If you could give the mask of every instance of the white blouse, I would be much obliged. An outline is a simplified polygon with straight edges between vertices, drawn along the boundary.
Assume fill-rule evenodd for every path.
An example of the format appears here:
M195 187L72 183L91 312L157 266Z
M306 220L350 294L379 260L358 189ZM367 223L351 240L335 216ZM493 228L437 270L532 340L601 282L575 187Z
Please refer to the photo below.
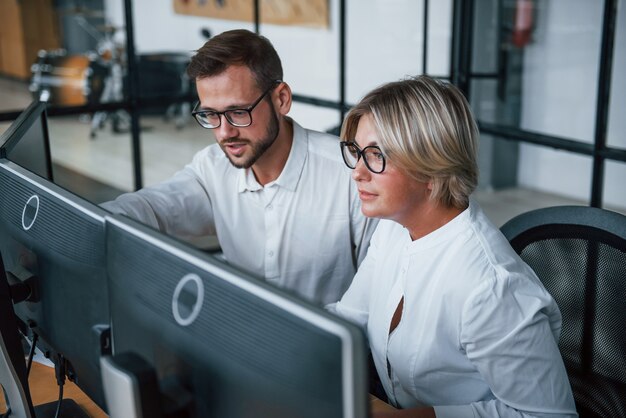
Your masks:
M556 304L534 273L517 255L502 234L486 217L478 205L472 201L470 207L446 225L413 242L407 230L395 222L381 221L372 239L370 248L349 289L339 303L328 308L366 328L376 368L391 403L399 407L434 406L437 417L465 417L576 416L575 404L564 365L557 346L562 318ZM401 321L390 336L389 331L393 314L404 296Z

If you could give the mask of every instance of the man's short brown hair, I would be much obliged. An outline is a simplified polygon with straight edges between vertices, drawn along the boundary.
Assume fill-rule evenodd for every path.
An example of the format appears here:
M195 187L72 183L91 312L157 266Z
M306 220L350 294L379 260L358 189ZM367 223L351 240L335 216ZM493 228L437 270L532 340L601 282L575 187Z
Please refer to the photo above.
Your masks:
M262 90L268 89L277 80L282 80L283 76L282 64L278 55L270 41L266 38L247 30L240 29L224 32L210 39L196 52L187 68L187 75L194 80L219 75L232 65L242 65L248 67L253 74L258 86Z

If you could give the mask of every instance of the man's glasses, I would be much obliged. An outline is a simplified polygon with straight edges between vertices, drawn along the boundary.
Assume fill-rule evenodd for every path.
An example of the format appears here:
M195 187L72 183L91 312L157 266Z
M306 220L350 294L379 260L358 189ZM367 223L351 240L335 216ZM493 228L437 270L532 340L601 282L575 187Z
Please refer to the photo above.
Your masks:
M222 112L210 110L197 110L200 103L196 103L192 112L192 114L198 123L204 128L211 129L218 128L221 124L221 114L232 126L239 127L249 127L252 123L252 111L273 88L278 84L282 82L281 80L275 80L273 84L249 107L240 109L230 109Z
M349 168L354 169L359 159L363 157L366 168L370 171L378 174L384 171L386 163L385 158L380 148L377 145L367 146L362 149L354 142L350 141L341 141L340 145L343 159L345 163Z

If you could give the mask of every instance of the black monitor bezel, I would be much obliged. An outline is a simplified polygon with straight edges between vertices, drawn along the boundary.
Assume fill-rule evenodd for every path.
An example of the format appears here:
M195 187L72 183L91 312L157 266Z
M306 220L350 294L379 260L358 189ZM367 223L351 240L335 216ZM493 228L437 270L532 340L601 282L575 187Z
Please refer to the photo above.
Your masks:
M46 109L48 105L44 102L38 101L34 101L27 107L9 127L7 130L0 135L0 158L11 160L11 151L19 142L27 131L32 127L34 123L41 123L41 127L44 135L44 150L46 162L46 174L45 178L50 181L53 181L53 173L50 146L49 134Z

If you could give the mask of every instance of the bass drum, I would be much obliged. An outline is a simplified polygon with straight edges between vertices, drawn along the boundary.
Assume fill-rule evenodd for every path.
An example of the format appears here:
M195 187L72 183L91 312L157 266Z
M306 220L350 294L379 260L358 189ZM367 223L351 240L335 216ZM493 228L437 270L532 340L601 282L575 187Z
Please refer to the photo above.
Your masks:
M30 90L36 98L55 105L76 106L99 103L108 71L108 68L89 55L67 55L62 52L54 51L40 51L37 61L31 68L32 75Z

